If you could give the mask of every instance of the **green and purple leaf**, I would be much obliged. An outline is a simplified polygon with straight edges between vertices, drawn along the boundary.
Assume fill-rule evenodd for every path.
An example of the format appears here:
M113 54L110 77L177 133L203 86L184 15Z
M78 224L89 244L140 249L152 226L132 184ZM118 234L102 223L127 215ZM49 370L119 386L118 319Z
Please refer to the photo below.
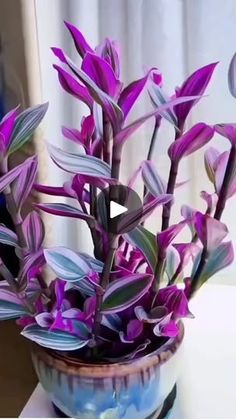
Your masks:
M227 236L228 232L226 225L207 214L203 214L198 211L195 215L195 229L199 238L202 243L204 247L206 247L208 251L211 251L218 247L225 237Z
M79 337L69 333L58 330L48 330L37 325L30 325L25 327L21 334L28 339L35 342L41 346L53 349L54 350L69 351L73 351L81 348L87 345L89 339L85 340L79 338Z
M153 271L154 272L157 261L158 253L158 248L156 240L155 235L143 227L139 226L135 228L135 229L128 233L124 235L125 240L134 247L139 249L142 253Z
M159 175L156 170L153 162L148 160L142 163L142 176L144 183L147 188L151 193L154 196L158 196L166 193L167 185L166 181L162 179Z
M8 150L12 139L12 135L15 127L17 115L18 115L18 107L17 107L6 114L0 123L0 152L5 154Z
M37 156L32 156L34 157L29 158L24 162L28 163L24 166L22 166L22 169L18 177L13 181L12 186L12 191L16 205L19 211L31 192L33 185L34 185L37 174L38 166L38 161Z
M44 226L43 222L39 214L35 211L31 211L26 217L24 220L23 225L23 229L27 245L27 248L31 251L29 252L35 253L40 250L41 247L43 242L45 233Z
M10 246L17 247L18 245L18 239L15 233L16 232L14 232L8 228L2 225L0 225L0 243L9 245Z
M47 213L55 215L68 217L80 219L84 220L88 222L88 224L94 223L95 221L94 217L90 215L75 207L73 207L67 204L61 203L45 203L41 204L37 204L36 207Z
M103 297L102 310L103 313L110 313L119 312L124 310L129 307L136 302L147 292L151 285L153 277L152 275L144 274L134 274L129 276L121 278L123 280L117 280L111 283L108 287Z

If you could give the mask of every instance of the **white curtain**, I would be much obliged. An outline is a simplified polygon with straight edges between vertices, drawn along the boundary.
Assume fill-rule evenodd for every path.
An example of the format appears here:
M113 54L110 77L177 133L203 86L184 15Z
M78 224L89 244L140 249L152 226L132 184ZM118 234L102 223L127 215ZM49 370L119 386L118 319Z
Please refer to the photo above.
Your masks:
M199 67L211 62L220 61L209 91L210 95L204 98L197 106L189 122L205 121L209 123L236 121L236 102L229 94L227 88L227 68L230 60L236 49L236 0L148 0L49 0L35 0L35 13L41 74L42 100L51 102L45 125L45 136L46 140L60 147L67 147L66 141L62 137L60 129L61 125L69 125L79 128L81 117L85 109L61 90L51 63L56 61L50 49L51 46L61 46L73 59L77 59L74 48L67 30L63 24L63 20L67 20L78 26L92 45L96 45L105 37L116 39L121 43L123 79L126 83L133 79L141 77L146 69L155 66L162 71L166 88L169 93L173 92L174 88L182 82L186 76ZM202 151L194 157L184 161L181 167L180 180L192 179L186 185L177 191L177 203L173 215L174 220L178 216L180 204L186 203L204 208L198 193L206 187L207 180L203 173ZM88 250L88 235L84 223L61 219L53 217L53 227L52 234L54 242L72 247L79 245L83 250ZM124 151L124 160L122 168L122 179L127 180L132 172L145 157L152 130L153 120L129 141ZM159 172L168 175L168 160L164 154L173 136L173 130L166 122L159 137L154 159ZM44 160L47 172L47 182L52 185L60 185L65 179L65 175L48 161ZM235 216L236 208L235 200L230 201L223 220L229 222L233 238L236 242L236 223L232 222ZM148 110L148 100L143 100L136 108L134 117ZM225 279L233 277L235 270L233 266L223 273ZM216 139L215 144L221 148L229 145L221 139ZM148 226L153 229L158 217L157 212L155 218L150 221ZM35 79L36 84L40 81Z

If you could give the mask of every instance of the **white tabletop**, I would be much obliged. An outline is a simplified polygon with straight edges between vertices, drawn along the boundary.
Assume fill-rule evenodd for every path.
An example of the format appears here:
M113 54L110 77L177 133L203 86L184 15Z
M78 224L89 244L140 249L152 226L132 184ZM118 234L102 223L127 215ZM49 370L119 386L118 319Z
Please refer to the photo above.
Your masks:
M186 332L184 346L184 359L182 373L178 382L177 397L174 408L168 419L236 419L236 286L208 285L201 289L190 305L192 313L197 317L193 320L189 319L185 320ZM34 418L55 417L55 415L48 398L42 387L38 385L27 403L20 416L24 418L30 417Z

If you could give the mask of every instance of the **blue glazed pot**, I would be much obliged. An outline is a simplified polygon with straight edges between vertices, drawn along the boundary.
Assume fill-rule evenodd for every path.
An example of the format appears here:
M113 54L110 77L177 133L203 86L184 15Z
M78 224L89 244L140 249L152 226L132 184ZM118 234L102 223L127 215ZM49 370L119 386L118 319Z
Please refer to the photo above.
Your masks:
M181 322L179 335L175 338L170 340L158 350L141 358L121 363L107 364L87 364L82 361L64 356L58 352L49 350L35 345L32 353L35 370L42 385L55 405L67 416L80 419L145 419L155 414L155 418L160 413L165 400L175 384L181 367L181 352L180 347L184 334L183 324Z

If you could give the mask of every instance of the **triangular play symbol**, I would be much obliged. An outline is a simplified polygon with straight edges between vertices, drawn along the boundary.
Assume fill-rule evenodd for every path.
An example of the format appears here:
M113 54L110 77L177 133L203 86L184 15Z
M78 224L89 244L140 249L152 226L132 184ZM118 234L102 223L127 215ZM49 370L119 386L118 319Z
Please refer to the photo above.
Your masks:
M114 218L128 211L128 209L122 205L114 201L110 201L110 218Z

